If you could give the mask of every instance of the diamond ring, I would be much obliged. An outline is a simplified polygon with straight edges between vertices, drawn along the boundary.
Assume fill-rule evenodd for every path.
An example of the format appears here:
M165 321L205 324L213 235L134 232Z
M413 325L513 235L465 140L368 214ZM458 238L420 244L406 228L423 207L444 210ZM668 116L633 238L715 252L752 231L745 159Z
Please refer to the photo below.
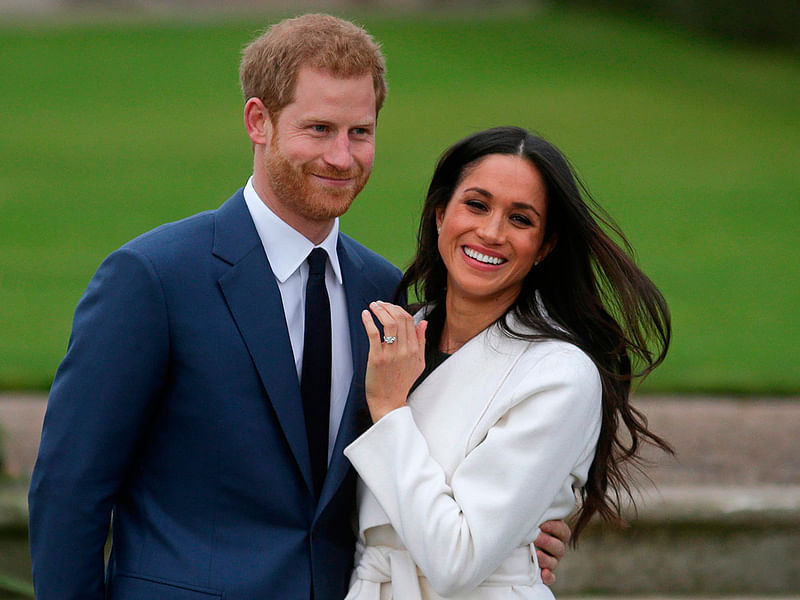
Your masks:
M383 338L383 342L387 344L391 344L395 343L397 339L396 336L392 336L384 335Z

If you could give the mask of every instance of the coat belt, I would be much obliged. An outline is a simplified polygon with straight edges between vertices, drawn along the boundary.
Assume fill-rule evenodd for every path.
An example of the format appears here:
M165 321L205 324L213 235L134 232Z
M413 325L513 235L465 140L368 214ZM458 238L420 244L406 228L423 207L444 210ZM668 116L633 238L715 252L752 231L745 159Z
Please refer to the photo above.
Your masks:
M416 566L408 551L384 546L370 545L364 547L351 581L352 586L345 600L380 600L381 584L392 582L392 597L406 600L423 600L418 578L424 575ZM511 573L503 569L489 576L481 585L492 586L533 585L539 581L539 570L533 545L531 544L516 549L505 563L512 562L517 566L526 561L528 568L518 571L514 568Z
M356 567L353 580L358 580L359 584L353 586L345 600L349 600L356 597L373 600L380 600L380 584L392 582L393 597L411 600L423 600L419 585L419 578L420 574L409 553L405 550L400 550L382 546L367 546L361 556L359 563Z

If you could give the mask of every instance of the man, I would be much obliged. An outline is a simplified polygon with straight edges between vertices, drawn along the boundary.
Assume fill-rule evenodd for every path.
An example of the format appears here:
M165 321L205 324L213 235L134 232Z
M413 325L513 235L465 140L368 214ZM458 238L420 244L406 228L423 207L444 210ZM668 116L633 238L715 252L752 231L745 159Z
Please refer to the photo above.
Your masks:
M245 49L240 72L245 99L244 122L254 150L253 178L218 209L158 228L124 245L102 263L77 308L70 343L51 390L39 456L30 489L30 534L37 599L200 599L253 600L257 598L340 600L346 591L353 553L354 474L341 450L359 434L357 414L364 406L362 383L368 347L359 314L373 300L391 298L400 275L397 268L338 231L338 220L364 186L372 169L377 116L386 94L384 57L370 36L351 23L323 15L308 15L277 24ZM306 338L305 305L313 277L323 277L330 324ZM324 420L306 396L306 356L326 345L326 363L307 385L325 381ZM105 570L103 552L112 513L112 551ZM321 267L309 268L313 248L323 248ZM543 540L560 555L561 541Z

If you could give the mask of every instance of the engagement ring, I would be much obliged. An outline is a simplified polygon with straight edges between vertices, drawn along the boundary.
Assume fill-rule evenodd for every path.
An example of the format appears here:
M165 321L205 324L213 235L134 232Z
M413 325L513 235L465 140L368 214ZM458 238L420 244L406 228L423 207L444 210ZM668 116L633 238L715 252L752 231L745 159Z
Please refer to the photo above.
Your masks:
M383 341L387 344L392 344L396 342L396 336L392 336L384 335L383 337Z

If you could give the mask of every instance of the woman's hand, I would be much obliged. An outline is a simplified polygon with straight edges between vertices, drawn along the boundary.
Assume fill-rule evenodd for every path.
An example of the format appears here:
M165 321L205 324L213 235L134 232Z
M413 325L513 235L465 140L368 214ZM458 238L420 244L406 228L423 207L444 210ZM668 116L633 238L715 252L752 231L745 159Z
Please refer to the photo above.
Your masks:
M392 304L378 301L370 304L370 310L362 311L362 320L369 339L370 347L365 382L365 393L373 424L390 411L405 405L410 388L424 370L425 339L426 321L422 321L415 326L413 319L403 308ZM381 335L372 315L380 322L383 328L384 339ZM385 340L395 340L388 344Z

